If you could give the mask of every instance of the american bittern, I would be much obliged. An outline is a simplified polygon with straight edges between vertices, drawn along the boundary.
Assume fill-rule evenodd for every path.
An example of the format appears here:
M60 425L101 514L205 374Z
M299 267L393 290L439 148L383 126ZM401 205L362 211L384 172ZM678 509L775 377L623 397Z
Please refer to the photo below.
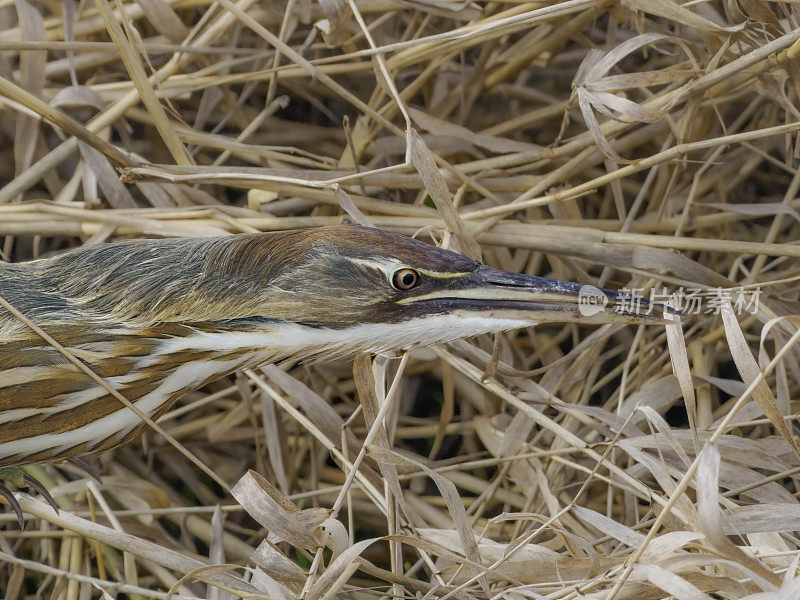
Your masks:
M139 240L84 247L50 258L17 264L0 264L0 296L154 420L164 413L181 395L242 368L288 358L329 358L402 349L554 321L645 323L662 321L646 302L626 302L620 294L606 291L607 304L580 311L580 285L493 269L455 253L391 233L352 225L308 230L196 239ZM0 307L0 468L92 455L134 438L143 428L142 420L12 313Z

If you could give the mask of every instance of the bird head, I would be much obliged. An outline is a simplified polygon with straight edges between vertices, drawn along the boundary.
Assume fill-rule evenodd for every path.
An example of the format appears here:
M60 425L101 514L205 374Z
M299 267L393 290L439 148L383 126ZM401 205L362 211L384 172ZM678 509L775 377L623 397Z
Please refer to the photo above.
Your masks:
M663 306L613 291L495 269L455 253L401 235L375 229L352 226L336 226L310 230L232 237L223 254L210 255L226 276L218 279L240 289L239 311L251 301L257 301L242 314L245 321L287 324L289 334L318 341L329 351L380 351L411 347L550 322L605 323L664 323Z
M336 226L301 232L240 236L242 254L231 262L247 270L247 255L264 255L269 273L256 273L270 281L264 299L264 314L275 318L319 327L342 328L364 323L395 324L446 317L486 320L486 327L492 327L491 321L518 320L518 326L547 322L620 323L663 322L663 306L651 305L647 300L596 287L494 269L457 253L390 232L354 226ZM252 276L239 271L237 278ZM274 252L280 239L281 253ZM257 248L261 243L266 247L260 253Z

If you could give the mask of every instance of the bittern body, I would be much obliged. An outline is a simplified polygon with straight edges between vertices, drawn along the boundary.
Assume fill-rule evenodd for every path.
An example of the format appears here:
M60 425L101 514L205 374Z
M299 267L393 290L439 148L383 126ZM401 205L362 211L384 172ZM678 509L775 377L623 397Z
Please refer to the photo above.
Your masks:
M182 395L242 368L284 359L327 359L362 352L377 353L534 325L545 321L614 322L656 322L659 316L645 313L637 303L621 311L618 294L607 292L608 304L593 312L579 310L580 285L491 269L464 256L395 234L352 226L198 239L140 240L83 247L52 258L17 264L0 264L0 296L154 420ZM55 461L99 453L134 437L144 427L140 417L79 369L21 319L0 307L0 467Z

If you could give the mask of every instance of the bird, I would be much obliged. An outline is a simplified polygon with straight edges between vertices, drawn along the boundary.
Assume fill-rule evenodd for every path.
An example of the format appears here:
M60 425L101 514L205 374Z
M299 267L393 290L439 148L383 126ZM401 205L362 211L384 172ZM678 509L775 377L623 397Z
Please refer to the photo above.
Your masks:
M159 419L181 396L236 371L286 359L313 361L350 357L358 353L383 353L531 326L545 322L614 323L664 323L660 308L642 299L632 302L623 293L492 268L458 253L389 231L353 225L339 225L319 228L199 238L142 239L87 245L48 258L0 265L0 361L0 475L15 484L44 488L19 468L26 465L91 457L135 438L146 427L141 418L43 337L43 332L151 419ZM594 304L583 304L587 287L593 292ZM0 484L0 495L14 500L9 490Z

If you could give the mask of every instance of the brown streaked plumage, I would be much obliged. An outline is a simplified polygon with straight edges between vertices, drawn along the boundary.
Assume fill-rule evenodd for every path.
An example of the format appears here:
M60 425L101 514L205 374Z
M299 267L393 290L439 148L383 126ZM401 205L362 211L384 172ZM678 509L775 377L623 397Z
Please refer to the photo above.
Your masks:
M594 315L582 314L577 303L580 285L495 270L459 255L395 234L351 225L310 230L195 239L141 240L78 248L57 257L20 264L0 264L0 295L154 420L183 394L244 367L291 357L320 359L405 348L531 325L543 321L659 323L659 317L643 310L612 310L620 297L608 291L609 304ZM10 313L0 307L0 467L54 461L96 453L134 437L143 427L139 418Z

